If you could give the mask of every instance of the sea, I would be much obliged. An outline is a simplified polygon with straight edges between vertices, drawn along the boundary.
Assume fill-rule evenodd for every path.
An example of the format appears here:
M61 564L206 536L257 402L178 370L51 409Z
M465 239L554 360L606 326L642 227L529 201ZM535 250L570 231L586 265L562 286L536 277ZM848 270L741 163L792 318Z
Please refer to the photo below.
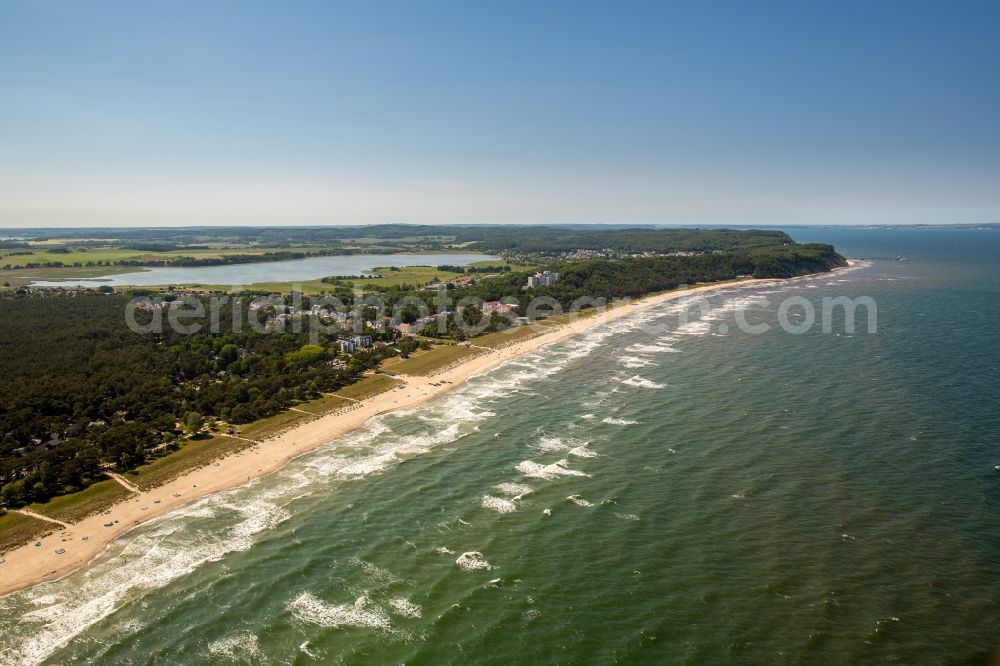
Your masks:
M248 485L210 497L127 533L84 571L0 599L0 664L99 664L975 664L1000 662L1000 230L788 228L795 240L829 242L859 262L851 269L777 284L750 284L716 292L707 300L674 301L556 343L483 375L418 409L374 418L361 430ZM859 308L851 332L841 307L823 326L823 299L870 297L877 309Z

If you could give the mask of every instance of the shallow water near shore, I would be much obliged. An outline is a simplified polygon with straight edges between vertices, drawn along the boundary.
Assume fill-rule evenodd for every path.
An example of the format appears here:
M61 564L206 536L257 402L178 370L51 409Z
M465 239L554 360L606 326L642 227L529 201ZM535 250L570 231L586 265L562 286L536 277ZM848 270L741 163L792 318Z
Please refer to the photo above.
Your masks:
M749 285L713 294L711 312L693 308L690 322L676 326L682 303L670 303L521 357L416 410L379 417L335 446L314 452L247 486L210 497L130 532L88 569L0 600L0 663L581 663L985 662L995 657L1000 623L1000 450L1000 354L997 346L1000 234L972 231L813 230L789 232L798 240L829 240L850 256L905 256L906 261L871 260L851 270L775 286ZM834 319L833 332L791 335L776 328L777 306L785 296L821 297L866 295L878 302L878 334L866 334L863 318L852 336ZM773 326L762 336L742 333L733 319L736 305L745 306L748 320Z

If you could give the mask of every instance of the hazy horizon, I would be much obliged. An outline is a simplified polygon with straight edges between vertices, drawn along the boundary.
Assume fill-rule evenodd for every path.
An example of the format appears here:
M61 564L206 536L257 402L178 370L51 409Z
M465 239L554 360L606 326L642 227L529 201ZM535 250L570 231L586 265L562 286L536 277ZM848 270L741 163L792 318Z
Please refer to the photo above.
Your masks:
M456 227L479 226L520 226L565 227L652 228L698 228L705 227L738 229L803 228L929 228L975 228L1000 226L1000 222L988 222L974 223L964 222L942 223L875 223L871 224L851 223L762 223L758 224L736 223L635 223L613 222L515 222L505 223L483 222L391 222L380 222L292 224L243 224L239 223L223 224L123 225L82 225L78 226L52 225L29 227L5 227L0 224L0 232L28 232L57 230L97 230L114 229L129 230L146 229L150 230L163 229L268 228L329 228L352 227L393 226L397 225L418 227L427 226L452 226Z
M0 228L156 226L294 226L393 223L575 223L719 225L994 223L1000 221L1000 87L1000 7L994 3L839 5L777 3L764 8L737 3L685 6L632 5L618 10L595 4L412 5L299 3L290 8L263 3L73 4L6 2L0 13Z

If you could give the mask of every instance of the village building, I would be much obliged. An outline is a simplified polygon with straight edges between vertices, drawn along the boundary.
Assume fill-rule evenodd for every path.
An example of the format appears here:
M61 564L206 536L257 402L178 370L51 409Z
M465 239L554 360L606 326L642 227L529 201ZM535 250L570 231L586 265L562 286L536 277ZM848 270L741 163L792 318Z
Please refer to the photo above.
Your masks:
M542 286L550 286L556 283L560 277L559 273L547 271L544 271L528 277L527 287L532 288Z

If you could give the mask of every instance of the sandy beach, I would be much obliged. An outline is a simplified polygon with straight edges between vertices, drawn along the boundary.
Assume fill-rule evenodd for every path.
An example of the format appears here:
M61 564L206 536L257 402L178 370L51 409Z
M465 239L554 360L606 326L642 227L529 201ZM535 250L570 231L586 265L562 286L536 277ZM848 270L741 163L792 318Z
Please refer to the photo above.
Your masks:
M460 364L428 377L397 375L405 384L363 401L350 411L323 416L201 468L194 470L152 490L133 493L131 498L112 507L106 512L90 516L44 538L40 548L30 543L6 553L0 566L0 596L64 576L84 566L102 553L113 540L135 527L208 495L236 487L281 468L294 458L326 445L362 426L372 417L388 412L415 407L462 384L471 377L484 373L526 353L668 301L748 282L732 281L673 291L623 303L593 315L578 318L560 326L549 326L542 335L517 341L478 355ZM761 285L783 281L751 281Z

